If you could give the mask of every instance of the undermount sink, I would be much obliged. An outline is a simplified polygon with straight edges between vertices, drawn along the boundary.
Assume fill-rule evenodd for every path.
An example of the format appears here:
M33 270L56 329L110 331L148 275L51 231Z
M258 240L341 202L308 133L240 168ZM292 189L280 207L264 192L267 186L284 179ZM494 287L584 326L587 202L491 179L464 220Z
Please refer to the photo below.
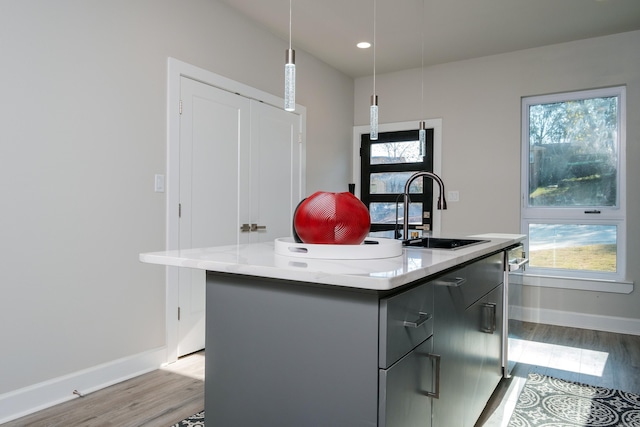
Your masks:
M436 238L426 237L424 238L407 240L403 241L403 246L414 247L418 247L432 249L440 249L453 250L472 245L489 242L489 240L467 239L443 238Z

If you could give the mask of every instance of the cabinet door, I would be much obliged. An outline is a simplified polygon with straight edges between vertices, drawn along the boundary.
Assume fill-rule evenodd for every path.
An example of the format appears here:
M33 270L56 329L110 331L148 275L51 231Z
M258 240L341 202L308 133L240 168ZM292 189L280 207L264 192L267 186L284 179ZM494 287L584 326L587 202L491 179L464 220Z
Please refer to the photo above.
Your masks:
M380 390L379 409L379 427L431 427L431 406L432 398L426 394L434 391L436 386L434 382L434 364L430 354L432 350L432 337L424 342L388 369L380 369L379 386Z
M465 308L463 300L461 287L438 285L434 286L435 301L434 308L434 353L441 355L441 372L440 399L433 399L433 425L437 427L463 427L463 409L461 403L464 386L464 379L465 353L467 346L465 342ZM446 276L452 283L457 277L466 278L465 269L459 269Z
M438 427L466 427L474 425L501 377L502 285L501 254L496 254L450 273L434 281L434 353L441 355L441 377L440 398L433 401L433 424Z
M500 285L467 309L465 313L466 328L465 333L464 402L464 426L470 426L474 425L500 380L502 375L501 365L502 339L502 325L503 285Z

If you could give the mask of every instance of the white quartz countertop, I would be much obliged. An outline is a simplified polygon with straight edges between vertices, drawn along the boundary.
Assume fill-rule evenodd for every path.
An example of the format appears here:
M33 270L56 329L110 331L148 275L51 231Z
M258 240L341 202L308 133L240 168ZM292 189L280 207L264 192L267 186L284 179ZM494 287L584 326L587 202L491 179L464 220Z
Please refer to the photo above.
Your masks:
M402 255L389 258L354 260L326 259L311 259L287 256L275 253L274 242L259 243L145 253L140 254L140 261L146 263L189 268L234 274L364 289L384 291L390 290L508 247L524 240L526 236L515 234L480 234L468 236L441 236L446 237L483 239L489 242L451 250L414 248L402 248Z

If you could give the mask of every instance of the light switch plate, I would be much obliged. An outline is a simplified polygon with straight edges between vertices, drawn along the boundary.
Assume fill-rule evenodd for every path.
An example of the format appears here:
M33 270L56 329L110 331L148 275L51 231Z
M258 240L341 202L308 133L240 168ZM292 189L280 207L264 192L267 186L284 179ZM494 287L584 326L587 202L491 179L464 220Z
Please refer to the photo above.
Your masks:
M165 176L161 174L155 174L154 181L154 191L158 193L163 193L165 190Z
M450 202L458 202L459 200L459 191L455 190L456 191L448 191L447 194L447 201Z

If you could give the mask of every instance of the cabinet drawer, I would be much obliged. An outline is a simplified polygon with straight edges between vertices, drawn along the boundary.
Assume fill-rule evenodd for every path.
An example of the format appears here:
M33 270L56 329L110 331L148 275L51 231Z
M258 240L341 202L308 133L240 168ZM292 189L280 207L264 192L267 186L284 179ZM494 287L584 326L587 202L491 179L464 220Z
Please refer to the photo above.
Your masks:
M379 427L431 427L431 412L432 398L428 394L437 389L434 378L434 373L437 366L430 355L432 348L432 338L430 338L389 368L379 370Z
M380 301L379 350L379 368L387 368L433 334L433 284L425 283L404 292Z
M504 254L500 252L469 265L464 268L462 275L468 280L463 286L462 298L465 308L470 306L497 286L503 282L504 274Z

